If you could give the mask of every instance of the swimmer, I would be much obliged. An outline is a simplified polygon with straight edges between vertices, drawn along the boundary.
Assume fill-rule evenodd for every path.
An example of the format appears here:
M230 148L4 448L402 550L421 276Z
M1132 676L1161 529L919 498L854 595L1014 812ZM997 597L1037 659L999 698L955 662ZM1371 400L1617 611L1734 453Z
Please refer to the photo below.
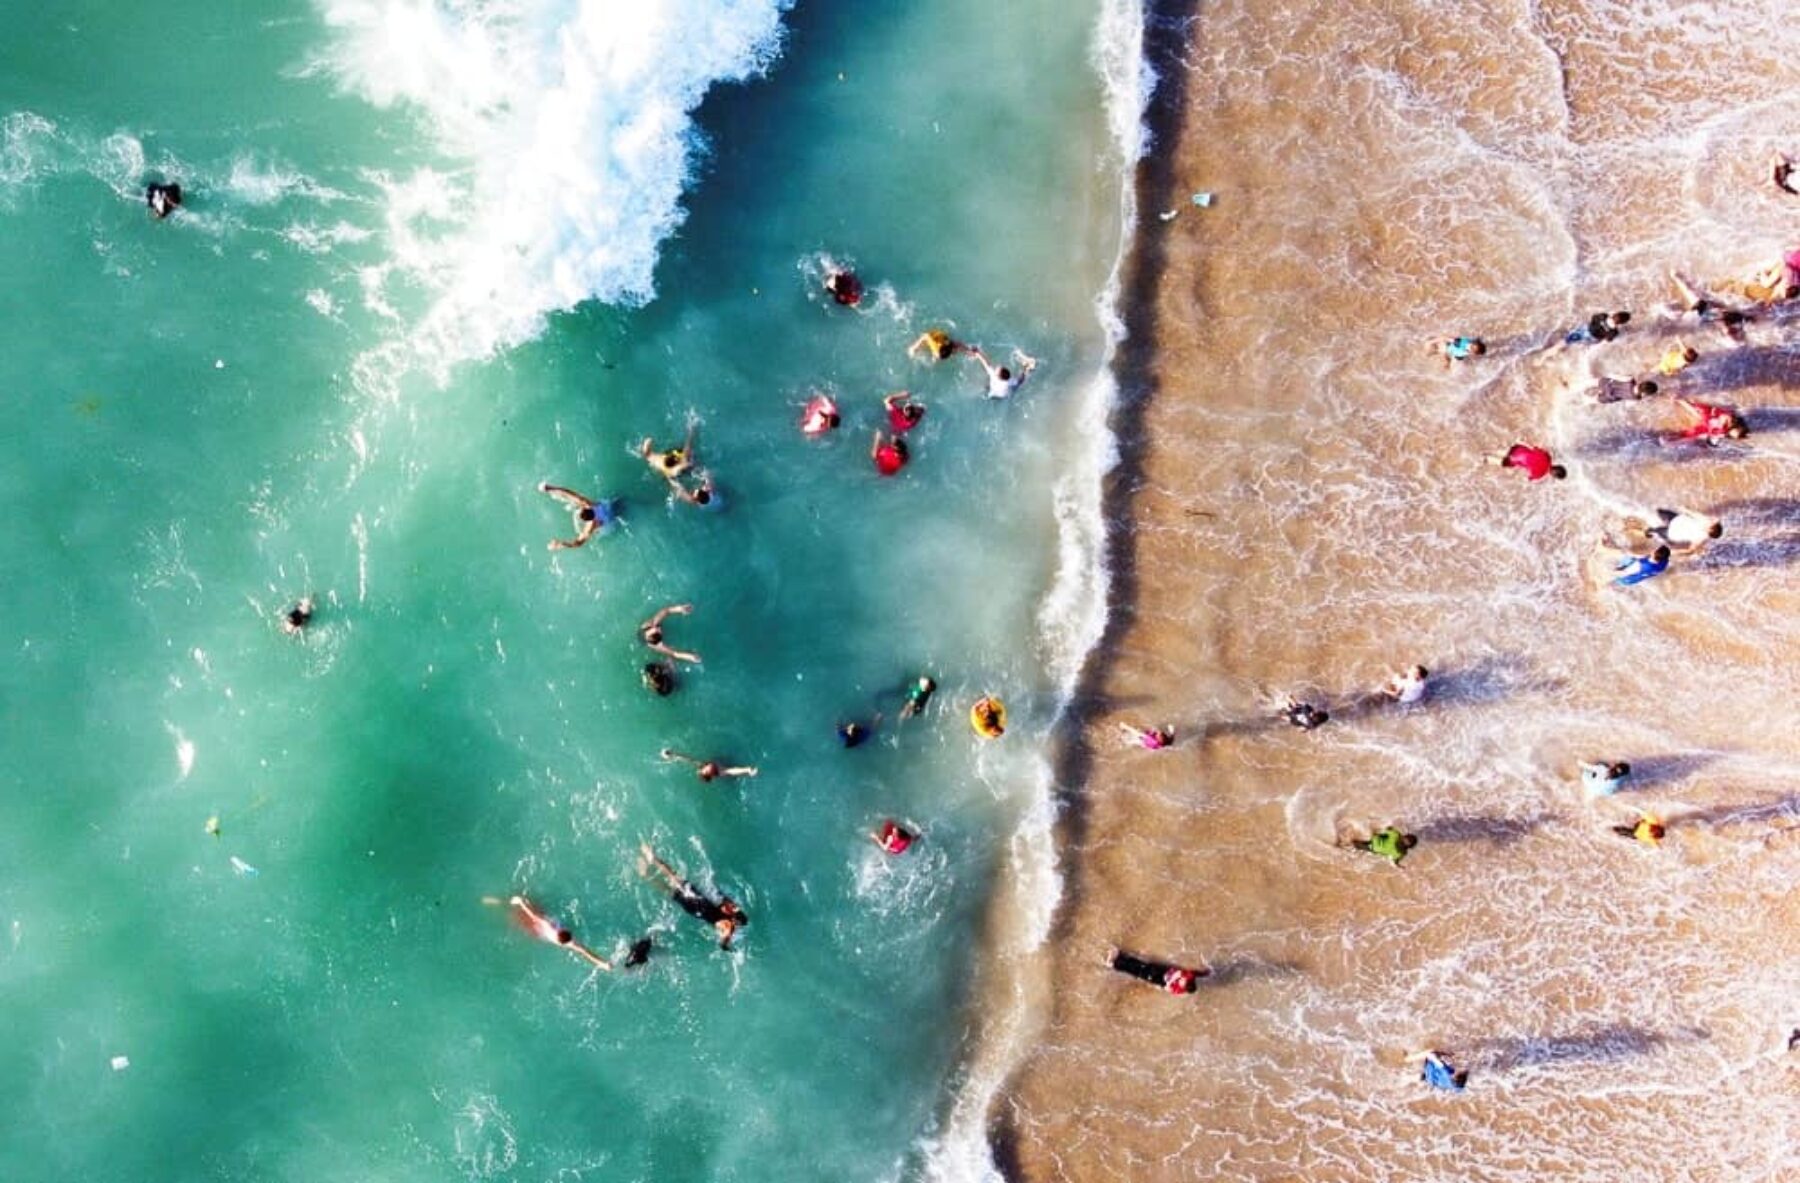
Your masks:
M806 403L800 423L800 428L803 434L809 437L819 437L837 428L841 421L838 407L834 399L824 394L817 394Z
M664 762L682 762L695 766L698 779L709 783L721 777L732 778L755 777L760 773L756 766L728 766L717 760L705 760L664 747L659 753Z
M1429 348L1442 358L1446 370L1453 368L1457 364L1485 354L1486 346L1482 338L1459 336L1450 338L1440 338L1431 342Z
M1445 1054L1436 1050L1428 1050L1408 1055L1405 1060L1409 1063L1417 1062L1422 1064L1420 1079L1433 1088L1451 1091L1464 1091L1469 1072L1456 1070Z
M971 346L968 350L973 359L980 363L988 377L987 397L991 399L1005 399L1021 387L1037 365L1037 360L1016 349L1012 350L1013 367L991 363L979 347Z
M1172 746L1175 739L1174 729L1166 724L1156 728L1142 728L1120 720L1118 726L1123 737L1128 744L1138 746L1151 751L1163 750Z
M1634 840L1645 846L1658 847L1666 835L1666 828L1661 819L1652 814L1640 813L1637 821L1631 825L1616 825L1611 828L1611 832L1624 838Z
M1110 946L1102 962L1107 968L1142 981L1176 995L1192 994L1196 991L1198 981L1211 975L1212 970L1205 964L1192 968L1145 960L1121 951L1117 946Z
M899 391L883 397L883 406L886 412L889 425L896 435L903 433L918 425L922 421L926 409L924 405L912 399L907 391Z
M694 454L694 441L698 425L690 424L688 432L682 445L678 448L657 452L652 437L644 437L637 452L657 474L668 480L673 480L684 474L692 467Z
M582 957L599 969L610 971L614 968L611 963L575 940L571 932L540 912L526 898L514 894L508 901L516 919L531 934L541 940L567 949Z
M723 895L716 902L698 891L693 885L679 876L672 868L657 857L653 849L646 843L640 846L642 861L639 872L647 875L650 868L654 867L670 887L672 899L687 913L711 925L720 937L719 947L728 951L737 930L748 923L748 917L731 897Z
M906 691L906 701L900 712L900 719L908 719L922 712L928 704L937 687L935 680L928 676L922 675L910 683Z
M921 334L908 348L908 357L918 357L922 351L932 361L946 360L968 347L956 341L946 332L933 327Z
M1740 416L1731 408L1698 402L1684 398L1676 398L1675 404L1685 423L1676 438L1717 445L1723 439L1743 439L1747 434L1747 428Z
M1396 866L1400 866L1405 856L1418 844L1417 836L1402 831L1398 828L1390 825L1374 832L1368 839L1351 840L1347 845L1390 860Z
M870 455L879 474L885 477L894 475L904 468L909 459L909 452L904 440L897 436L884 440L884 433L879 429L875 431Z
M676 688L675 668L670 662L659 661L645 664L642 669L642 680L644 687L660 697L670 696Z
M699 655L673 648L666 644L662 627L664 620L671 615L692 615L693 608L690 602L665 606L640 625L637 636L651 649L675 660L698 664L702 661Z
M1285 699L1278 713L1289 723L1299 729L1311 731L1329 721L1329 713L1311 704L1302 702L1289 695Z
M541 481L537 486L538 490L571 507L577 535L569 540L553 540L548 543L548 549L554 551L581 547L604 528L614 522L617 518L615 503L591 500L572 490Z
M647 935L630 944L622 964L626 968L632 968L646 964L653 949L653 938Z
M1629 587L1655 577L1665 572L1669 565L1671 554L1669 547L1660 545L1651 555L1623 556L1614 563L1612 570L1616 573L1611 582L1616 586Z
M671 491L679 500L703 509L716 510L722 507L723 501L711 474L704 470L698 470L699 483L691 490L679 480L671 478L668 482Z
M314 602L311 596L305 596L285 610L282 616L282 630L289 635L301 636L311 621L314 614Z
M1694 511L1660 508L1656 512L1659 523L1645 527L1644 532L1647 537L1658 539L1685 554L1698 553L1709 541L1721 538L1723 531L1722 523L1717 519Z
M878 831L870 831L869 837L883 852L892 855L898 855L907 851L919 835L891 819L885 819Z
M146 204L157 219L165 219L176 209L182 205L182 189L179 183L169 183L151 182L146 189Z
M866 725L858 720L839 723L836 728L836 734L841 745L846 749L858 747L871 737L875 727L879 725L880 717L878 714L873 721Z
M1391 677L1382 687L1380 693L1385 697L1398 704L1409 705L1418 702L1424 697L1429 671L1423 666L1415 665Z
M1503 468L1517 468L1523 470L1530 482L1536 482L1547 476L1560 480L1567 478L1567 470L1563 465L1553 463L1551 453L1542 448L1517 442L1506 452L1489 456L1486 463Z
M1769 180L1775 188L1789 194L1800 194L1793 186L1792 180L1795 166L1794 160L1786 153L1776 149L1770 160Z
M863 298L863 284L853 271L846 269L834 268L829 270L824 280L824 289L838 305L846 307L857 307Z
M1695 362L1699 355L1696 349L1678 340L1665 351L1657 363L1656 372L1665 377L1672 377L1682 372Z
M1585 795L1590 799L1611 795L1619 791L1631 774L1630 764L1623 762L1607 763L1584 761L1579 764L1581 782Z

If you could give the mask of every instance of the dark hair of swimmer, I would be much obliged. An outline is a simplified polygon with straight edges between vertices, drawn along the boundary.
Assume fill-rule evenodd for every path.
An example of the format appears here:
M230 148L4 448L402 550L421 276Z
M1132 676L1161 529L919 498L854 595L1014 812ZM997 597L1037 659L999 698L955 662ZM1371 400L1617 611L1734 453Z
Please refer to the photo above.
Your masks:
M1789 284L1784 289L1783 299L1792 300L1800 296L1800 284Z
M841 421L840 416L836 411L826 413L825 421L828 426L832 428L838 427Z
M897 436L891 440L891 446L903 461L909 457L909 450L904 440Z
M1669 547L1665 546L1659 546L1655 551L1652 556L1653 561L1660 563L1665 563L1669 561L1671 553Z
M695 492L693 496L696 504L703 506L709 504L712 499L712 492L710 488L706 487L702 487Z
M1745 319L1743 312L1733 309L1727 309L1721 316L1721 321L1728 326L1734 326L1742 324Z
M558 928L556 935L556 940L559 945L567 945L573 942L572 932L570 930Z
M672 669L664 662L653 662L645 665L642 674L644 685L659 696L667 696L672 693L675 687L675 681Z
M1637 383L1635 391L1637 397L1647 397L1652 396L1658 393L1659 388L1657 383L1651 380L1644 380Z
M1744 438L1747 434L1747 428L1741 420L1734 420L1731 427L1727 430L1726 434L1729 438L1738 439Z
M717 778L721 772L720 765L715 761L708 761L700 766L698 770L699 779L705 782L709 782Z
M1722 536L1723 530L1722 522L1714 521L1707 531L1707 537L1716 539Z
M1607 770L1608 779L1621 779L1630 775L1630 764L1622 761L1610 765Z
M1486 354L1487 348L1484 341L1477 339L1470 343L1469 352L1473 355L1478 356Z
M661 629L654 626L645 630L643 634L643 640L648 644L656 644L662 641L663 637Z
M1423 679L1429 677L1429 670L1422 666L1414 666L1414 673L1418 678Z
M1409 850L1415 847L1418 842L1417 836L1413 834L1402 834L1398 841L1398 845L1401 850Z
M653 946L652 938L646 936L633 943L629 948L623 963L625 967L633 967L646 964Z
M1550 474L1554 479L1561 480L1566 479L1568 474L1565 466L1561 465L1553 465L1550 470Z
M1011 375L1009 368L1001 365L997 370L997 375L1001 381L1010 381Z
M285 620L290 627L298 629L303 627L310 621L311 613L296 605L289 608L285 615Z
M1616 327L1621 326L1629 322L1631 318L1631 314L1627 311L1618 311L1611 314L1610 319L1611 324Z
M909 424L916 424L922 419L924 411L923 407L915 403L906 403L901 408L901 415Z
M1465 1088L1469 1073L1466 1069L1454 1073L1452 1077L1452 1082L1457 1089L1461 1089Z
M595 519L596 515L595 507L590 506L581 508L576 515L582 521L591 521Z

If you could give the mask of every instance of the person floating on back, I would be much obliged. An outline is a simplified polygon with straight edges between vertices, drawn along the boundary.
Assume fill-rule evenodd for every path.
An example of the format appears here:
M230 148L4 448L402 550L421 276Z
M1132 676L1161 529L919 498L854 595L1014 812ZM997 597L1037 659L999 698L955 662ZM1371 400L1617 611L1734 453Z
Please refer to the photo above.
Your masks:
M1289 694L1282 705L1279 712L1282 718L1294 727L1309 731L1317 728L1328 722L1330 717L1327 711L1312 704L1300 701Z
M1589 799L1612 795L1620 790L1631 775L1630 763L1620 761L1608 763L1584 761L1579 764L1583 791Z
M1110 946L1102 962L1108 968L1162 989L1171 994L1181 995L1195 993L1199 979L1211 976L1212 970L1203 964L1192 968L1147 960L1121 951L1117 946Z
M1442 358L1445 369L1451 369L1457 364L1485 354L1486 350L1485 342L1478 337L1458 336L1436 339L1430 343L1431 350Z
M884 477L892 476L903 470L909 459L909 452L905 441L897 435L891 438L884 437L884 433L878 429L874 434L870 455L878 473Z
M730 778L756 777L759 773L757 766L732 766L715 759L703 759L664 747L659 754L664 762L681 762L695 766L697 778L704 782L711 782L721 777Z
M1684 423L1676 438L1682 440L1690 440L1715 445L1725 439L1742 440L1747 434L1747 428L1740 416L1732 408L1704 403L1684 398L1676 398L1675 403Z
M1422 1066L1420 1079L1435 1089L1458 1092L1465 1090L1468 1076L1468 1071L1458 1071L1445 1054L1436 1050L1426 1050L1407 1057L1409 1062L1420 1062Z
M508 901L516 920L531 934L541 940L564 948L584 958L597 968L608 971L613 969L612 964L575 940L569 930L540 912L526 898L514 894Z
M905 692L906 700L900 711L900 719L908 719L922 712L928 704L937 687L935 680L926 675L920 675L909 684Z
M303 596L300 600L289 606L282 615L282 630L289 635L301 636L312 620L314 613L314 602L311 596Z
M179 183L151 182L146 189L146 202L149 209L157 219L164 219L182 205L182 189Z
M736 932L748 922L748 917L731 897L723 895L716 901L703 894L659 858L648 843L640 845L641 856L640 873L647 875L653 867L669 886L672 898L684 911L710 925L720 937L719 948L729 950Z
M652 650L676 660L697 664L702 661L698 654L670 647L664 640L663 623L669 615L691 615L693 608L692 603L682 603L667 606L659 610L649 619L640 624L638 632L639 639Z
M917 833L909 830L892 819L885 819L877 831L871 831L869 837L883 852L891 856L895 856L905 853L917 838Z
M1404 832L1397 827L1387 826L1374 832L1368 839L1356 839L1349 841L1347 845L1390 860L1394 865L1399 866L1405 857L1418 843L1417 835Z
M1429 671L1423 666L1415 665L1392 676L1383 686L1380 692L1382 696L1398 704L1409 705L1419 701L1425 696Z
M1615 586L1626 587L1638 584L1664 573L1670 564L1671 550L1666 546L1659 546L1651 555L1624 556L1615 562L1612 570L1616 573L1612 581Z
M1004 399L1010 397L1026 380L1038 364L1036 359L1016 349L1012 350L1011 365L1001 365L991 362L979 347L972 346L967 349L971 357L981 365L988 379L986 396L991 399Z
M547 544L551 551L581 547L604 528L617 520L616 503L592 500L572 490L540 481L538 490L569 506L577 533L574 538L567 540L553 540Z
M883 397L883 405L891 430L897 435L902 434L919 424L924 418L926 407L913 399L908 391L898 391Z
M1534 482L1550 477L1559 480L1567 478L1567 470L1563 465L1553 463L1552 454L1545 449L1523 443L1515 443L1508 451L1489 456L1486 461L1491 465L1503 468L1516 468L1525 472L1529 481Z

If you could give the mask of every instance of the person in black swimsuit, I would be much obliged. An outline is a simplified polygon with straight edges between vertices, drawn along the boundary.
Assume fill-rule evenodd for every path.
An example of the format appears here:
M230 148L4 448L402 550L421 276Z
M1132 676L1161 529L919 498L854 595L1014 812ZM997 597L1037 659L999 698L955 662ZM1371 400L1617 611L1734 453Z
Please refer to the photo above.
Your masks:
M1204 965L1192 968L1145 960L1124 952L1114 946L1109 948L1103 963L1109 968L1142 981L1173 994L1188 994L1196 991L1198 980L1211 975L1211 969Z
M640 845L643 861L642 871L646 874L653 867L669 885L672 898L684 911L711 925L720 936L720 948L729 951L735 932L749 920L736 902L728 896L721 896L717 902L704 895L659 858L648 843Z

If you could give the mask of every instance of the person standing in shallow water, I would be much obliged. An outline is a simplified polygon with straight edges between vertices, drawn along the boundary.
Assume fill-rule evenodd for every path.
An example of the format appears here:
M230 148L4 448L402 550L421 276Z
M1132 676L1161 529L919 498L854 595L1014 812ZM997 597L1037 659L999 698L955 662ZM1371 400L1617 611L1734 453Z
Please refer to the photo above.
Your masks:
M311 596L305 596L285 610L282 616L282 627L284 632L293 636L303 636L314 615L314 602Z
M1427 1050L1407 1056L1408 1062L1417 1062L1422 1064L1420 1079L1434 1089L1460 1092L1466 1088L1468 1072L1456 1070L1446 1053L1435 1050Z

